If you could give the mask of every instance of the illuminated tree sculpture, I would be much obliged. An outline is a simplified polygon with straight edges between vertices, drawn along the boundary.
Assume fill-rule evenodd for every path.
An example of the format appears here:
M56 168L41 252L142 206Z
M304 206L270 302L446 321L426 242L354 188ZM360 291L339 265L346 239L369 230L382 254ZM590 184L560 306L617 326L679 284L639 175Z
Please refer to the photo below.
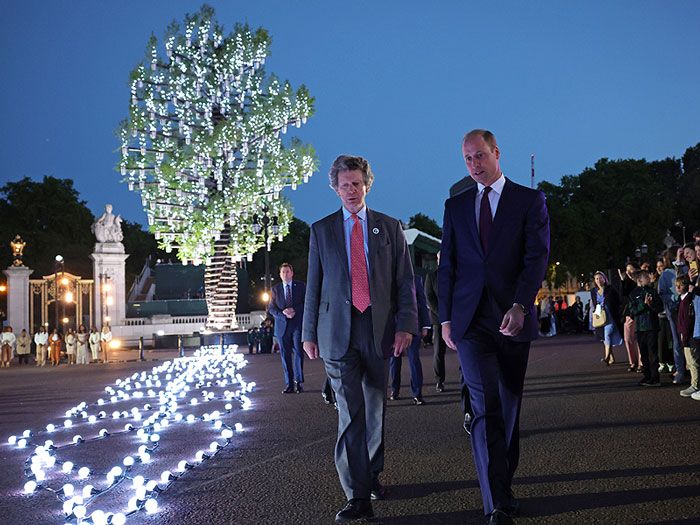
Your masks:
M155 35L149 39L146 59L131 72L131 100L129 117L120 127L121 149L120 171L130 190L140 192L150 229L166 252L176 248L183 263L206 264L205 282L210 328L225 330L235 327L235 309L237 290L236 263L266 245L268 250L273 240L253 226L253 216L266 214L277 219L279 240L287 234L292 213L287 201L279 198L281 190L308 181L317 164L313 148L296 140L285 146L280 137L291 126L300 127L313 112L313 99L304 85L294 91L288 82L282 82L272 75L267 76L263 68L270 46L270 38L264 28L253 31L246 25L237 25L232 33L225 37L222 27L213 22L213 9L204 5L198 13L186 16L184 31L174 21L167 30L161 52Z

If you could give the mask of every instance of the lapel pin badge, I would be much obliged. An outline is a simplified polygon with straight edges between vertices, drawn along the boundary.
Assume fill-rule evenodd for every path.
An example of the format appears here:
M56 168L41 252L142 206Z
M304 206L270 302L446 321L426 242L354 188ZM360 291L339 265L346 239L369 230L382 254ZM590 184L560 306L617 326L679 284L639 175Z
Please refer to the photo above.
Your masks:
M379 229L375 227L375 229L374 227L372 231L374 235L379 234Z

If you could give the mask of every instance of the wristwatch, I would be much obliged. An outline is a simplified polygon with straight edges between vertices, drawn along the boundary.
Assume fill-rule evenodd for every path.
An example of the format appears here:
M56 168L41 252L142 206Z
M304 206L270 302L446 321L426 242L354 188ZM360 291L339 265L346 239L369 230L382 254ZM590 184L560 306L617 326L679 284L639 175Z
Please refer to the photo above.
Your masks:
M526 316L530 313L528 309L525 308L525 306L519 303L515 303L514 302L513 307L516 307L517 306L522 312L524 316Z

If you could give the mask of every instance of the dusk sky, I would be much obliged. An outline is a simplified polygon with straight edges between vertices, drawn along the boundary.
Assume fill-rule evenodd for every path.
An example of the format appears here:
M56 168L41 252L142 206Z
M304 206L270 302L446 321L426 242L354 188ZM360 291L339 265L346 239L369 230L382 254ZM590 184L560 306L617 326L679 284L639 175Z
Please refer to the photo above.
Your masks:
M700 141L700 1L598 1L576 2L370 1L364 2L264 0L246 1L209 1L227 32L239 21L266 28L272 36L271 55L265 69L297 86L305 83L316 100L316 112L306 125L289 133L315 146L321 166L309 183L288 194L298 217L310 223L339 208L339 200L328 187L327 171L334 158L343 152L368 157L377 177L367 205L403 220L421 211L441 222L443 203L451 184L467 174L459 147L464 132L476 127L490 128L498 137L504 174L520 184L530 184L530 153L536 154L536 179L557 183L563 175L579 173L602 157L658 159L681 154ZM108 201L127 220L146 223L138 194L129 192L114 168L118 161L116 126L127 115L129 100L128 74L144 55L152 31L160 40L168 23L198 10L202 3L179 1L7 1L0 19L0 62L2 69L2 126L0 130L0 184L27 176L38 181L45 175L70 179L96 215Z

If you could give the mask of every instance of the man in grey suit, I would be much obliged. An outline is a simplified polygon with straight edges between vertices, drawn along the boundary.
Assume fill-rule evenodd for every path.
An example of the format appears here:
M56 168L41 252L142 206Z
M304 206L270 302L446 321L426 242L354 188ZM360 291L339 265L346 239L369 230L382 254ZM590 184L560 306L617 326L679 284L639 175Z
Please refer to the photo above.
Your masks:
M409 345L418 324L413 272L409 253L400 223L395 219L365 207L365 197L375 179L368 162L364 158L342 155L334 161L329 174L330 184L342 202L342 209L311 225L308 273L302 336L304 349L310 359L321 357L337 399L338 417L338 436L335 451L335 463L348 503L336 514L336 523L345 523L374 516L370 499L382 499L385 491L378 480L384 463L384 417L386 402L387 368L386 359L392 355L399 357Z

